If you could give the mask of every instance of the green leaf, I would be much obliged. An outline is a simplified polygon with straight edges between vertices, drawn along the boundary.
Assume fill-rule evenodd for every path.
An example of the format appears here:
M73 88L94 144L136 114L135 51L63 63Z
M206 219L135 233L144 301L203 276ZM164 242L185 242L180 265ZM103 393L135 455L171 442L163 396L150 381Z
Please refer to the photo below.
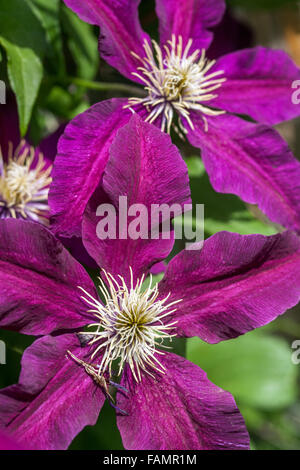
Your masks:
M200 177L205 173L205 169L204 165L202 161L199 157L195 156L192 156L185 159L188 169L188 173L190 178Z
M79 95L79 97L68 91L60 86L56 86L52 87L49 92L49 87L47 88L48 92L45 102L46 108L52 112L56 115L68 121L79 114L87 110L90 106L89 102L88 102L83 98Z
M4 39L0 37L0 42L6 50L8 67L8 75L11 86L17 97L19 120L20 118L20 132L23 137L26 133L31 116L33 106L36 99L43 74L43 68L40 60L31 49L21 48L12 44Z
M232 213L232 215L230 219L226 221L222 221L209 218L205 218L205 231L209 234L213 234L219 231L223 231L223 230L236 233L239 233L243 235L255 233L257 234L270 235L276 233L276 229L272 225L268 225L259 220L254 218L252 214L249 211L245 210Z
M33 50L38 57L42 58L45 51L46 43L44 32L39 22L33 13L27 1L28 0L0 0L0 35L13 44L22 48L29 48Z
M152 286L153 286L158 283L163 279L164 275L163 271L162 273L156 274L151 276L152 280ZM150 286L150 276L147 276L147 277L143 283L142 288L143 292L144 291Z
M35 102L43 75L42 59L46 48L46 41L43 29L26 0L0 0L0 43L6 51L8 68L8 75L11 86L16 95L20 122L20 129L22 137L26 133L32 111L33 106Z
M23 352L27 347L31 345L35 338L31 336L27 335L23 335L15 332L2 330L0 328L0 341L3 341L5 343L6 355L6 364L0 364L0 388L3 388L17 382L20 369L20 363Z
M92 26L82 21L68 8L64 7L62 10L62 16L63 26L68 36L68 45L72 55L73 59L77 66L77 76L87 79L93 79L97 72L99 65L98 40L96 36L93 32Z
M46 104L48 109L56 114L65 118L68 111L72 108L73 104L73 99L69 92L58 86L54 86L49 92L47 97Z
M222 342L216 345L210 345L202 342L197 338L188 339L187 348L187 358L206 371L210 380L217 385L233 394L239 403L265 410L272 410L287 406L294 402L296 395L297 367L291 362L291 350L284 340L271 336L259 331L254 331L236 339Z
M49 56L50 60L55 68L58 75L65 73L65 65L64 60L63 47L59 17L60 8L61 4L60 0L43 0L27 0L32 9L32 10L40 22L45 31L47 40L49 44L47 51L47 55Z
M120 450L124 449L120 435L116 423L116 414L114 409L109 405L107 399L101 411L99 418L95 426L86 426L82 432L77 435L68 450L108 450L106 449L115 450Z
M191 178L190 182L193 204L204 204L204 229L207 236L211 235L222 230L243 234L260 233L258 234L270 235L275 233L279 230L274 225L267 221L266 216L262 217L261 213L253 206L250 211L245 204L236 195L218 193L214 191L206 173L198 178ZM196 219L192 219L192 224L195 230ZM257 218L261 216L261 220Z

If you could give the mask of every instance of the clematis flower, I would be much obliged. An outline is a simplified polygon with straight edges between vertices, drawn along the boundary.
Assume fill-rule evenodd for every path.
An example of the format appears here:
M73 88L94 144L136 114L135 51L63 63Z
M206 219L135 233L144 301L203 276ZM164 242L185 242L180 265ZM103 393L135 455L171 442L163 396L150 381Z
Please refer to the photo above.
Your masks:
M50 182L51 166L47 166L42 153L37 156L35 151L32 147L28 148L25 141L21 141L20 145L13 152L12 145L5 160L0 152L0 219L10 217L27 219L28 218L46 224L48 223L48 217L49 209L47 201Z
M99 50L103 58L126 77L144 86L145 96L110 100L95 105L72 121L60 141L49 199L53 217L53 229L57 233L69 236L80 233L80 223L87 203L100 180L108 158L109 141L113 138L118 128L128 121L130 114L129 108L138 113L146 120L169 132L173 129L188 139L191 144L201 149L203 161L215 191L235 194L248 203L257 204L270 220L292 230L300 231L300 165L278 133L269 126L299 115L300 108L291 102L291 85L294 80L300 79L300 72L285 52L261 47L242 50L225 55L216 61L208 59L206 52L212 40L212 34L209 30L219 22L224 12L225 5L223 0L198 0L194 1L156 0L156 10L160 23L160 43L152 42L140 26L138 15L139 0L63 0L83 21L100 26ZM246 115L259 123L246 121L240 115Z
M86 272L46 227L36 224L12 219L0 221L0 278L2 293L0 300L0 326L40 337L24 352L19 383L0 391L0 427L25 446L29 444L38 449L65 449L84 426L94 424L106 398L116 408L118 426L126 449L248 449L249 439L243 419L231 395L212 384L200 368L165 348L174 337L198 336L211 343L235 337L269 322L298 302L300 293L300 242L296 235L288 232L268 237L257 235L244 236L223 232L209 238L198 251L184 250L171 260L160 284L143 287L143 280L153 265L167 257L173 246L173 239L99 239L96 234L97 221L96 208L103 202L113 204L119 219L118 206L119 195L127 196L129 205L142 202L148 210L153 203L178 204L182 206L190 201L186 166L167 135L135 115L117 134L110 148L110 157L103 176L103 181L88 204L83 220L83 241L87 250L101 268L100 296Z
M49 187L52 180L51 175L54 159L57 152L57 143L66 125L61 124L56 131L40 141L38 147L34 148L24 139L20 138L17 106L14 96L10 93L7 98L7 104L0 107L0 219L11 217L35 221L49 227L49 212L48 199ZM81 237L65 238L61 237L61 241L70 250L74 257L84 264L93 268L95 264L88 255L82 244Z
M0 113L0 219L10 218L8 217L27 219L41 223L45 225L49 225L49 216L48 195L51 176L52 165L56 151L56 146L58 138L62 132L62 128L45 139L41 142L39 148L35 149L24 139L20 139L17 108L14 97L9 93L7 103L1 106Z

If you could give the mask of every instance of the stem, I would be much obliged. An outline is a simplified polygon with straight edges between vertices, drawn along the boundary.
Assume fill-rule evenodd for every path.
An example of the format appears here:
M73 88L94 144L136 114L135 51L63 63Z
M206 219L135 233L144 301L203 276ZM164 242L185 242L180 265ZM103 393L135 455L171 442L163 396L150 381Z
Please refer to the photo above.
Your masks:
M121 91L129 94L134 96L145 97L145 91L141 88L131 85L121 83L99 82L92 81L80 78L74 77L69 77L68 80L75 85L80 86L91 89L102 91L108 91L112 90Z

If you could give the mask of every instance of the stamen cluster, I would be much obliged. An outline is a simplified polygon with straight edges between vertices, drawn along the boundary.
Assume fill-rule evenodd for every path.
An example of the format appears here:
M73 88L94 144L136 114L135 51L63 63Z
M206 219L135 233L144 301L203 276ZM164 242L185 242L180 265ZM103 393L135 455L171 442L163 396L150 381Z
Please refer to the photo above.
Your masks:
M48 193L51 180L50 174L52 167L46 167L42 152L37 157L34 149L26 146L24 141L22 141L13 153L12 143L9 143L8 159L5 163L0 148L0 218L6 218L10 217L27 219L27 218L47 224L48 220L47 216L49 211L48 202Z
M147 98L130 98L126 107L130 108L136 105L144 105L149 113L145 121L152 123L159 118L161 119L161 130L170 133L172 125L179 134L188 132L182 122L182 117L186 120L190 127L194 129L193 123L189 111L199 111L207 130L207 120L205 116L216 116L224 113L224 111L211 108L205 104L218 96L212 92L220 88L226 77L219 77L225 73L221 70L208 73L214 64L215 60L209 61L206 57L205 50L196 50L189 55L193 40L191 38L184 49L181 35L177 39L174 34L162 50L156 42L152 40L154 52L146 39L144 43L145 56L143 59L133 52L133 56L141 62L142 66L138 68L139 72L132 73L143 82L148 93ZM178 124L180 129L173 123L174 113L178 113Z
M123 277L119 276L118 281L110 274L103 271L108 286L100 279L100 288L105 300L105 306L80 287L85 295L81 298L94 308L88 311L93 313L97 317L98 322L88 326L91 328L96 327L95 331L88 334L92 336L89 345L97 345L91 356L92 360L102 353L100 363L93 367L93 375L103 376L106 372L112 377L112 366L114 361L118 361L118 368L117 375L120 375L125 363L129 365L136 382L141 381L141 370L153 376L149 369L164 373L164 367L156 357L164 352L157 350L157 346L165 347L162 342L166 339L170 340L176 334L170 334L170 330L174 331L175 321L167 323L163 321L166 317L172 314L176 309L171 309L179 300L167 304L168 296L161 300L157 300L159 294L157 284L153 286L151 275L149 286L143 290L144 276L134 284L132 270L131 271L131 284L129 289Z

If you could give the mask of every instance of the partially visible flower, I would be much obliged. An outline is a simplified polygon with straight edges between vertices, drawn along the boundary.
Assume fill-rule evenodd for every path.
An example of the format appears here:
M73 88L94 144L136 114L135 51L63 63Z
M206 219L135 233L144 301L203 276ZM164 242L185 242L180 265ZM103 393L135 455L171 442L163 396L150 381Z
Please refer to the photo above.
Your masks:
M62 133L62 129L45 139L40 144L43 149L45 156L39 147L35 149L24 139L21 140L18 125L18 116L16 103L12 94L8 94L7 100L7 104L1 105L0 112L0 219L11 218L19 218L32 220L41 223L45 225L49 225L49 216L48 195L51 178L52 165L56 150L56 145L58 138Z
M172 259L161 282L144 290L142 284L151 267L168 256L173 246L173 239L99 239L96 234L97 222L96 209L101 202L113 204L119 220L118 203L119 195L127 196L129 205L141 203L149 210L153 203L178 204L182 206L190 200L187 169L176 148L172 146L169 137L134 115L127 125L121 129L112 144L101 187L97 189L86 210L83 223L83 241L89 253L102 269L102 279L99 286L102 300L86 272L71 256L49 230L37 224L12 219L0 221L0 326L40 336L24 353L19 383L0 391L0 426L26 446L28 442L38 449L65 449L84 426L95 423L106 397L117 410L117 422L125 447L129 449L248 449L249 438L242 418L231 395L212 384L200 368L165 349L173 337L200 336L203 340L214 343L237 336L269 322L300 301L300 241L296 235L288 232L268 237L256 235L244 236L223 232L208 239L199 251L184 250Z
M61 123L56 130L40 141L38 147L33 148L27 140L20 138L17 104L13 94L8 92L6 105L0 105L0 219L12 217L35 221L49 226L50 212L48 202L48 195L52 177L53 162L57 152L57 143L65 128L65 124ZM89 256L82 244L81 237L65 238L59 238L74 257L87 266L95 268L95 263Z
M215 61L207 59L207 51L212 39L212 34L209 30L219 22L224 12L225 4L223 0L198 0L194 1L156 0L156 10L160 23L160 42L151 41L140 25L138 17L139 0L63 0L85 21L100 26L100 54L124 75L144 86L145 96L110 100L97 104L76 118L68 125L59 145L58 155L55 163L49 201L53 216L53 231L70 236L78 233L84 210L89 199L101 179L108 157L109 142L114 136L118 128L128 121L130 114L128 107L139 114L146 120L169 132L173 129L188 139L191 144L201 149L203 161L215 191L236 194L248 203L255 204L273 221L289 229L300 231L300 165L282 138L270 126L299 115L300 108L293 104L291 98L291 83L300 78L300 72L285 52L261 47L243 50L228 54ZM246 115L262 124L257 124L243 119L240 115Z
M27 146L25 141L21 141L18 147L13 151L12 144L10 145L9 152L5 161L0 149L0 218L3 219L8 217L30 219L40 222L44 224L48 224L49 209L48 204L48 194L51 181L50 177L52 166L47 165L41 152L37 156L34 148Z

